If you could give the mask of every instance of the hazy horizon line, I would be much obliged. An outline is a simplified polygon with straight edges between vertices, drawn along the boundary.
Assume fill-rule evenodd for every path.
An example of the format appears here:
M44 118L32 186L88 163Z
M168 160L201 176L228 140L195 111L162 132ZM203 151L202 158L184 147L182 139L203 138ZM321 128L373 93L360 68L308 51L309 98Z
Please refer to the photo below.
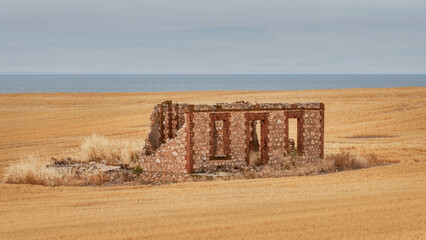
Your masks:
M80 73L58 72L0 72L0 75L32 75L30 74L39 75L426 75L426 71L425 73L83 73L85 72Z

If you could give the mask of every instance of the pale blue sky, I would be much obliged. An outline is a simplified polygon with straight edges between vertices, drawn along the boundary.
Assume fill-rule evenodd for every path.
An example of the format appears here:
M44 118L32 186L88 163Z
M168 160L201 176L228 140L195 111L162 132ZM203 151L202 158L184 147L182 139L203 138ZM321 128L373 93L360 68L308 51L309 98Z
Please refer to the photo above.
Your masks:
M213 1L195 0L152 0L147 1L125 0L115 1L101 0L0 0L0 72L104 73L157 73L162 74L185 73L367 73L426 73L426 0L358 0L354 1L334 0L299 1L265 0L217 0Z

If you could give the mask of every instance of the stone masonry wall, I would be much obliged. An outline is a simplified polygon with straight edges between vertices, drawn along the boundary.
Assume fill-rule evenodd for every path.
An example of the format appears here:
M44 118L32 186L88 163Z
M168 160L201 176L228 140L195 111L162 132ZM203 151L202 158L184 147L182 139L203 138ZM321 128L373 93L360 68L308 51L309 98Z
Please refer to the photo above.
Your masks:
M194 162L193 166L194 172L203 172L204 168L209 160L210 154L210 136L212 129L210 129L210 118L209 113L205 112L199 113L194 113L194 117L193 120L194 124L193 131L194 135L193 156Z
M161 143L160 141L161 135L160 128L161 118L160 113L160 109L157 104L157 106L155 106L150 116L150 130L145 140L145 143L142 152L145 155L151 154L153 152L159 147Z
M231 131L230 138L230 154L234 163L238 165L242 165L245 164L246 156L246 150L249 146L246 146L245 123L245 119L244 112L232 112L230 119L230 133Z
M214 137L210 136L215 129L211 127L211 117L209 112L194 112L194 138L193 155L194 163L193 168L195 173L200 172L204 172L216 169L219 167L226 167L239 166L245 164L245 138L245 131L244 124L245 122L244 113L234 112L230 114L229 123L230 123L228 136L229 140L228 145L229 156L222 156L216 158L211 150L215 148Z
M187 163L186 156L186 126L184 125L177 133L176 137L172 139L169 139L157 149L153 154L142 156L140 160L140 164L144 171L153 172L168 172L187 173L186 167Z
M171 126L172 132L172 137L176 137L178 130L182 127L185 122L185 119L184 112L187 106L187 104L174 104L171 106L172 110L171 112L172 116L172 122Z
M287 156L286 147L286 134L286 117L283 111L274 111L269 114L269 134L268 139L269 145L269 153L268 151L269 159L269 163L273 164L278 161L282 160L283 158Z
M188 104L174 104L170 101L164 101L164 102L155 106L153 111L150 117L150 131L145 141L145 145L143 151L144 155L148 155L155 151L160 144L165 143L169 139L176 137L178 130L182 127L185 122L184 112Z
M305 110L303 118L304 119L303 130L304 128L303 135L303 147L304 155L322 158L322 134L323 136L322 129L322 120L320 111L314 110Z
M253 121L259 121L261 130L259 138L260 146L260 164L276 164L281 162L289 156L288 122L289 118L298 118L297 150L299 154L307 157L324 158L324 105L320 103L300 103L296 104L272 103L253 104L246 102L224 103L213 105L172 104L169 100L155 106L151 118L151 130L147 138L141 163L144 170L150 172L200 173L217 170L219 168L238 168L249 163L249 147L253 140Z

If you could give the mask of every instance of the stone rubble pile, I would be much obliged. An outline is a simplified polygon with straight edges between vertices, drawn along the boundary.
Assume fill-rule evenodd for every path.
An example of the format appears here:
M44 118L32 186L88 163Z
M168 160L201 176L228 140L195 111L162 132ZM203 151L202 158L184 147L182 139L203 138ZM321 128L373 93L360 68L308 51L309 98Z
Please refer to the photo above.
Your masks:
M221 180L244 179L282 177L291 176L319 174L324 172L322 159L309 158L303 157L290 157L282 161L264 165L258 165L248 166L244 165L238 166L226 165L216 169L210 169L201 173L185 174L187 173L161 172L143 171L139 177L133 173L133 169L126 165L114 166L105 164L107 162L79 162L69 158L67 159L55 160L53 164L46 166L55 168L59 171L67 171L86 185L120 185L128 183L137 184L165 184L183 182L192 182Z
M107 166L106 161L98 162L83 162L77 161L71 158L66 158L59 160L52 158L53 164L45 166L51 168L55 168L62 173L66 172L72 176L74 180L79 180L86 184L99 184L103 183L120 184L133 181L137 178L128 164L123 164L118 166L108 165Z
M243 165L239 166L225 165L216 169L207 169L205 172L189 174L183 173L143 171L139 177L134 174L132 168L125 164L118 166L107 165L105 161L101 162L80 162L69 158L58 160L54 159L53 164L46 166L55 168L59 171L66 171L71 174L77 179L85 185L120 185L128 183L135 184L165 184L183 182L191 182L219 180L248 179L274 177L280 177L319 174L323 172L322 163L322 159L309 158L303 157L290 157L282 161L264 165L255 165L251 166Z

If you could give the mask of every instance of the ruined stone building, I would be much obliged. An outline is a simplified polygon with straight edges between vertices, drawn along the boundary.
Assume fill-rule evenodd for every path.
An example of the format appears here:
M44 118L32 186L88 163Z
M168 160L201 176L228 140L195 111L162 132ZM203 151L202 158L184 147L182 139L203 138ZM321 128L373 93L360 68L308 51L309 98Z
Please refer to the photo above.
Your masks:
M206 172L220 168L236 168L250 164L273 164L295 155L314 158L324 158L324 105L320 103L298 103L294 104L280 103L268 103L252 104L247 102L221 103L213 105L174 104L169 100L155 106L151 116L150 131L146 139L142 157L140 162L144 171L188 174ZM289 139L289 122L292 118L297 121L297 139ZM298 144L292 146L293 141Z

